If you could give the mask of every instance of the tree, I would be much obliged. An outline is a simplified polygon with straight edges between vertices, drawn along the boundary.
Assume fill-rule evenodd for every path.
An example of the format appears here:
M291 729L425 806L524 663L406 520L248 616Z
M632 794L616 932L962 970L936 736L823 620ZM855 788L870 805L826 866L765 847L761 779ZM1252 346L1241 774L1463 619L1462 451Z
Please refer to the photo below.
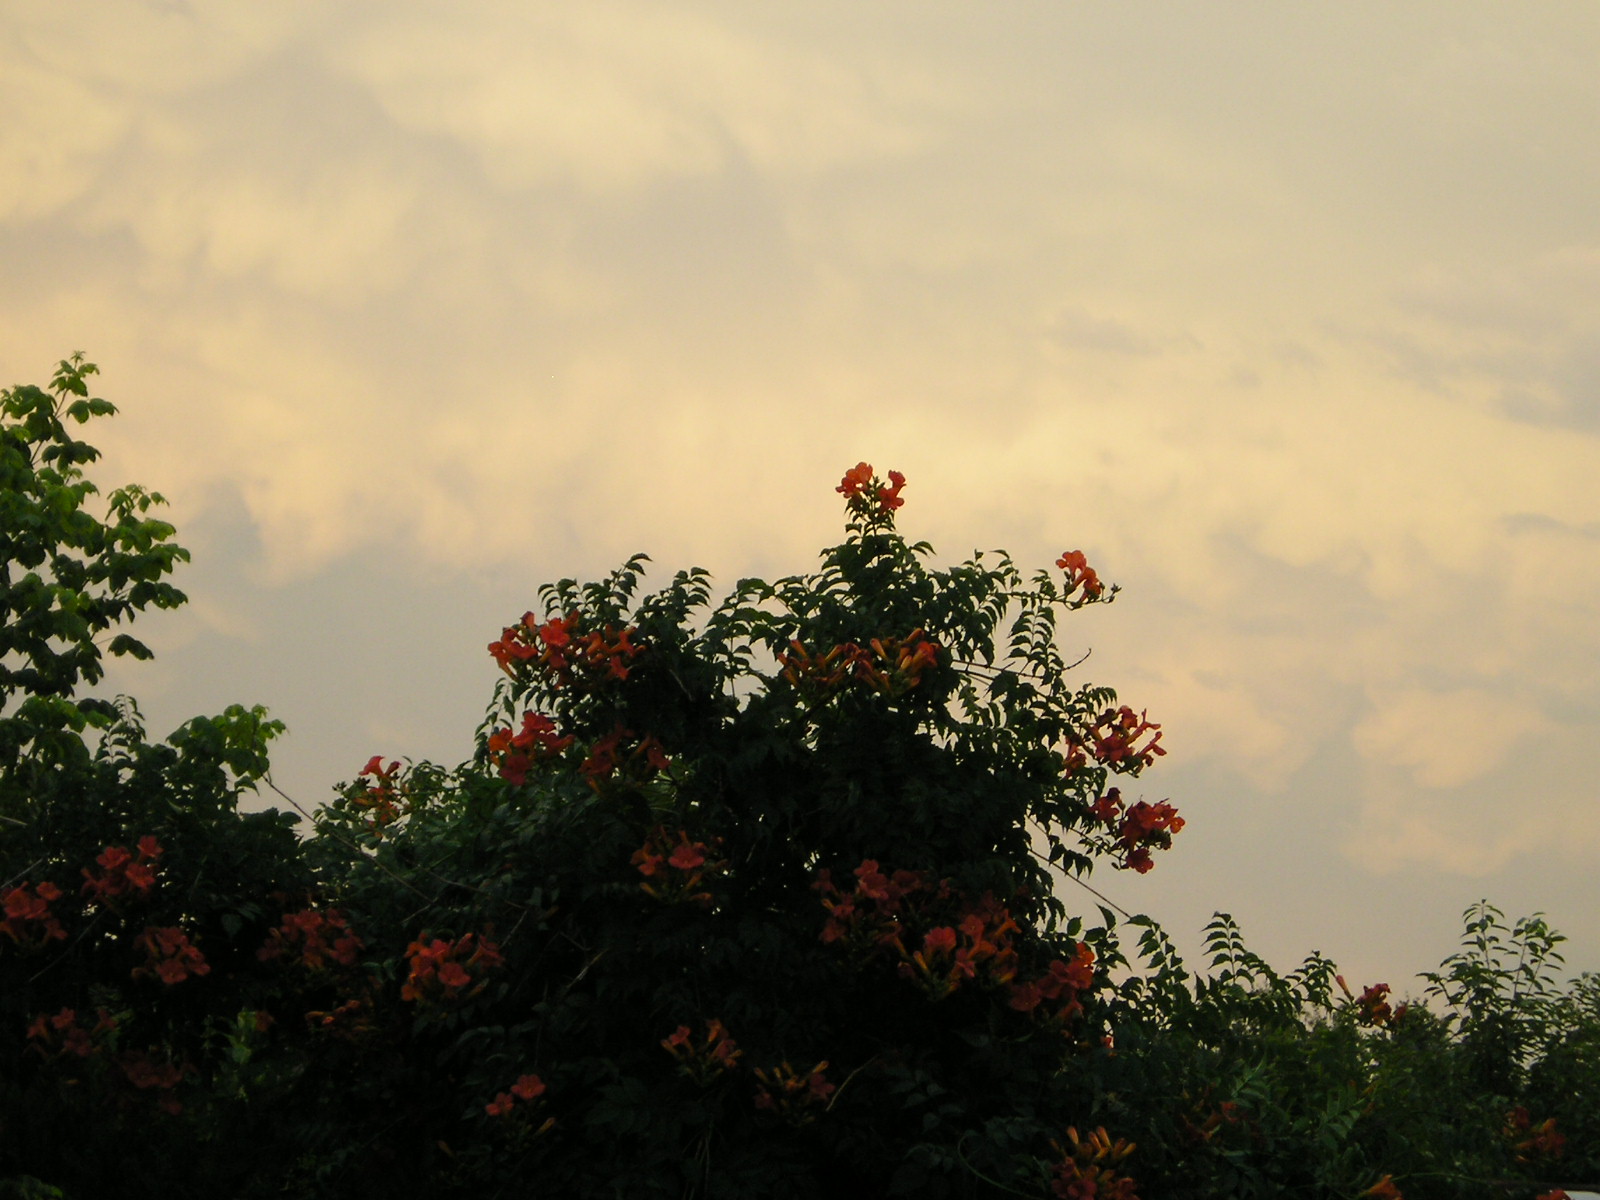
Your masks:
M1390 1001L1386 984L1353 992L1320 955L1279 976L1221 914L1206 931L1211 974L1192 974L1146 917L1130 964L1109 907L1084 915L1076 888L1098 866L1143 874L1184 826L1170 803L1126 799L1121 791L1162 755L1159 727L1106 688L1077 684L1056 643L1057 618L1115 595L1077 550L1028 575L999 553L945 567L895 529L906 480L859 463L842 478L846 535L807 575L737 582L720 600L701 569L645 591L643 554L598 582L557 581L487 647L504 672L468 760L455 767L372 758L297 838L289 815L239 812L238 799L265 778L276 721L239 705L152 741L132 700L82 694L100 676L100 639L143 608L182 601L163 579L184 556L137 488L113 493L105 521L84 512L92 452L65 425L111 413L83 384L93 367L72 358L51 388L4 392L5 669L0 797L0 1195L457 1196L921 1196L1450 1198L1483 1195L1491 1180L1548 1180L1562 1162L1594 1170L1593 1119L1578 1099L1598 1088L1596 980L1556 986L1557 936L1537 917L1506 927L1488 904L1469 911L1467 942L1431 980L1440 1011ZM120 632L111 652L148 653Z
M861 464L844 477L848 537L808 576L740 582L719 602L704 571L681 571L663 590L641 596L643 555L598 583L557 582L488 649L505 672L473 761L454 773L375 761L319 818L319 870L344 883L339 909L403 984L397 997L353 981L346 1002L365 1031L404 1023L431 1083L410 1074L377 1087L414 1098L404 1173L464 1169L461 1138L501 1149L483 1168L535 1177L563 1195L813 1195L868 1184L891 1193L971 1194L1046 1178L1045 1160L1077 1111L1063 1064L1096 1051L1104 1032L1097 996L1120 953L1109 923L1087 928L1057 894L1058 873L1086 874L1096 858L1143 871L1183 824L1169 804L1125 804L1108 778L1136 775L1160 754L1158 727L1101 688L1071 686L1053 636L1056 615L1112 597L1079 553L1027 578L1004 556L937 570L893 528L904 480ZM512 1083L534 1078L538 1096L519 1100Z
M194 1146L185 1128L151 1123L150 1114L177 1106L176 1091L192 1082L255 987L242 948L263 938L270 895L309 886L291 820L274 813L239 814L238 797L266 772L266 744L282 728L258 708L232 707L218 717L192 719L161 743L148 739L134 701L86 696L81 689L102 679L102 653L148 658L149 649L118 627L149 607L171 608L185 599L165 578L188 553L172 542L174 528L150 515L162 497L131 486L110 493L103 518L89 508L97 492L82 471L99 453L69 430L116 410L87 391L95 367L76 355L61 363L49 390L24 385L0 393L0 649L0 1063L0 1179L22 1170L66 1185L101 1186L111 1172L150 1170L164 1156L198 1164L238 1158L238 1146Z
M147 607L172 608L184 602L184 594L163 580L189 552L171 543L174 527L147 514L164 499L135 485L118 488L107 497L104 521L84 507L97 490L82 470L100 456L95 448L72 437L67 422L79 425L117 411L109 402L89 395L87 381L98 369L77 354L59 364L48 391L28 384L0 392L0 647L0 778L25 769L24 750L34 768L81 749L79 741L52 738L59 731L81 732L86 725L105 726L116 714L104 701L74 699L79 684L96 684L103 675L101 637ZM122 632L109 640L110 654L149 658L147 646Z

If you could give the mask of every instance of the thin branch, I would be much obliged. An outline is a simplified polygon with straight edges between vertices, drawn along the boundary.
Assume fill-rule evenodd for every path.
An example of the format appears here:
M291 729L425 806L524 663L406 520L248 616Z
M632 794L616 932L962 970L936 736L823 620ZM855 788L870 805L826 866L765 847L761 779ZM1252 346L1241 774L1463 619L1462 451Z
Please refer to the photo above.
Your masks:
M1076 875L1055 863L1030 846L1030 853L1049 869L1059 872L1062 877L1076 884L1109 906L1128 920L1133 920L1135 916Z

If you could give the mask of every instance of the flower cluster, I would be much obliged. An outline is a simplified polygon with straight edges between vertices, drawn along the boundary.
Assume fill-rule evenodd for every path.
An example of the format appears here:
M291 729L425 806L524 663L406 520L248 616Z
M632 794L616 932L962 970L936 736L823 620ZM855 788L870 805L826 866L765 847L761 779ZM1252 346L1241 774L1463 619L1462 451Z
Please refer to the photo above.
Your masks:
M1097 717L1080 739L1075 739L1069 749L1066 764L1069 771L1082 768L1087 762L1086 750L1100 763L1116 771L1134 773L1153 764L1155 757L1165 756L1166 750L1159 745L1161 726L1148 720L1145 712L1135 714L1131 708L1125 705L1115 710L1108 709ZM1139 740L1148 733L1150 738L1141 745Z
M1185 821L1168 802L1149 803L1141 801L1126 809L1118 788L1111 788L1091 806L1092 814L1112 830L1120 860L1115 864L1118 869L1131 869L1143 875L1153 868L1152 849L1170 850L1173 835L1184 829Z
M753 1072L758 1082L753 1106L758 1110L771 1113L794 1125L805 1125L814 1121L818 1110L827 1110L838 1087L825 1077L829 1063L824 1060L816 1064L805 1074L797 1073L787 1060L770 1071L758 1068Z
M927 892L931 886L929 877L923 873L900 869L886 874L876 860L867 859L852 871L857 881L853 890L847 894L834 883L829 868L819 869L813 889L820 893L822 904L829 914L820 936L824 944L840 943L857 954L868 955L880 950L898 949L903 956L902 919L908 898ZM939 887L939 899L949 894L942 883Z
M86 1029L80 1022L76 1010L64 1007L53 1015L39 1015L29 1025L26 1035L34 1050L47 1059L70 1055L80 1058L89 1058L101 1049L107 1037L117 1029L118 1021L103 1008L97 1009L97 1019L93 1026Z
M1095 955L1091 947L1084 943L1078 943L1071 961L1059 959L1050 963L1045 973L1037 978L1012 984L1008 1001L1011 1008L1019 1012L1040 1014L1052 1022L1063 1026L1082 1013L1081 995L1093 988ZM1053 1003L1051 1008L1042 1007L1047 1000Z
M1088 565L1086 557L1081 550L1065 551L1055 564L1066 573L1066 585L1065 594L1068 598L1081 589L1084 602L1099 600L1106 590L1096 571Z
M1503 1130L1504 1139L1510 1144L1516 1161L1525 1164L1536 1160L1559 1158L1564 1153L1566 1138L1557 1130L1555 1118L1549 1118L1535 1125L1527 1108L1519 1105L1507 1113Z
M531 1104L544 1094L546 1086L537 1074L523 1074L510 1087L509 1091L498 1093L494 1100L485 1105L485 1110L488 1115L496 1117L505 1117L512 1113L520 1101L524 1104Z
M1367 1027L1386 1026L1404 1017L1407 1007L1404 1003L1397 1009L1392 1009L1387 999L1392 990L1387 983L1380 983L1366 987L1358 998L1351 992L1342 975L1336 975L1335 980L1348 999L1354 1002L1357 1023Z
M0 931L25 951L41 949L51 940L66 938L66 932L49 906L63 894L52 882L43 881L36 885L25 883L0 891L0 912L5 917L0 922Z
M491 734L487 743L490 762L501 776L516 787L522 785L535 764L555 758L575 741L572 736L557 736L555 722L549 717L531 711L524 714L521 729L514 733L509 727L500 729Z
M133 970L132 977L136 979L153 975L168 987L190 978L209 974L210 967L200 950L192 944L184 931L175 927L147 927L135 943L146 955L146 962Z
M401 817L401 790L395 778L401 766L398 761L390 761L386 767L381 756L374 755L357 776L357 781L346 795L351 807L365 813L369 828L377 834ZM370 779L369 783L360 782Z
M140 1090L155 1089L157 1105L172 1116L182 1112L182 1106L175 1097L174 1090L192 1069L187 1064L181 1065L172 1062L169 1055L164 1061L156 1062L147 1051L127 1051L117 1056L117 1064L129 1084Z
M620 770L627 779L641 780L670 768L670 761L661 742L651 734L635 742L636 733L618 724L613 730L594 743L578 769L594 790L599 791L602 783L610 779Z
M81 891L92 900L114 902L125 895L143 899L149 895L156 883L155 868L164 851L154 835L147 835L139 839L135 852L123 847L109 846L95 860L102 869L98 875L85 867L82 872L86 881Z
M836 491L845 496L851 512L857 515L875 519L886 517L905 504L900 495L906 481L901 472L890 470L887 483L876 478L870 464L861 462L846 472Z
M406 952L410 970L401 993L402 1000L433 1003L450 1002L477 994L486 984L485 975L504 962L496 943L469 933L452 942L437 937L426 943L420 940L412 942Z
M313 1033L328 1035L347 1042L357 1042L373 1031L372 1007L368 999L356 996L328 1010L309 1010L304 1015L305 1026Z
M934 885L927 873L899 870L887 874L875 860L864 860L854 871L857 886L848 894L835 884L828 869L821 869L813 886L829 915L820 936L823 943L840 944L864 959L881 956L897 958L896 971L934 1000L944 999L969 981L987 988L1007 987L1009 1008L1063 1024L1082 1012L1080 996L1093 987L1095 955L1089 946L1078 942L1071 961L1056 960L1037 978L1018 981L1019 963L1012 936L1020 930L1006 906L987 893L974 904L967 904L944 880ZM922 915L928 905L952 906L958 915L949 923L929 924ZM911 925L924 926L920 942L908 942Z
M1066 1200L1138 1200L1133 1179L1118 1174L1117 1168L1136 1148L1124 1139L1112 1140L1102 1126L1085 1138L1081 1139L1075 1127L1067 1130L1067 1147L1051 1143L1062 1159L1054 1167L1051 1194Z
M331 962L344 967L355 966L364 943L350 928L344 915L337 909L307 909L284 914L278 928L271 931L266 942L257 952L258 960L265 962L284 959L309 971L321 971Z
M743 1053L718 1019L707 1020L704 1038L697 1046L688 1026L682 1025L660 1043L678 1062L680 1071L702 1086L708 1085L733 1068Z
M1173 806L1166 802L1159 802L1153 805L1139 800L1125 815L1118 833L1118 839L1124 853L1123 868L1145 873L1152 869L1151 848L1170 849L1173 835L1183 829L1185 823Z
M813 655L797 640L791 641L789 652L777 655L784 679L792 685L818 691L830 691L848 680L857 681L882 694L898 697L919 686L924 669L937 664L940 648L919 628L901 638L873 638L865 648L853 642L842 643L821 654Z
M663 827L659 826L649 835L644 845L633 854L630 861L646 879L639 885L648 895L667 903L693 902L708 907L714 898L705 888L707 877L721 874L727 867L727 860L710 860L711 849L703 842L690 840L686 831L678 830L675 844Z
M979 903L952 925L936 926L925 933L921 948L908 954L899 939L894 943L902 958L898 971L901 976L912 980L935 1001L953 993L965 981L977 979L991 985L1010 984L1017 974L1017 959L1010 936L1019 929L1006 908L986 893Z
M581 682L590 683L607 679L621 681L627 678L633 662L645 649L631 642L637 630L631 626L620 631L610 624L602 630L581 633L576 627L578 616L576 612L542 621L528 611L517 625L505 628L500 639L488 646L489 652L504 672L516 678L516 663L533 662L545 669L563 686Z

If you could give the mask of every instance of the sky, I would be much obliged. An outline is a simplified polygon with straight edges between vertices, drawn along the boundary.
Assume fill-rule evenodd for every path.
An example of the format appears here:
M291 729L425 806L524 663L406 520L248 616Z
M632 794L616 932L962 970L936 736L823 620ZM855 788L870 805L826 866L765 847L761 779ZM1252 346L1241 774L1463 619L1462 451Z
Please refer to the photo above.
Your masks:
M0 383L45 383L58 358L85 351L121 415L95 429L103 485L135 481L163 492L193 562L177 578L191 604L140 622L156 661L113 669L107 686L137 695L155 734L234 702L264 704L288 725L273 780L309 808L374 755L455 763L467 757L496 675L484 647L555 577L593 578L642 549L659 574L703 564L721 581L804 572L841 533L840 475L861 459L907 475L900 528L953 562L994 546L1038 567L1077 547L1122 595L1064 621L1060 637L1081 681L1107 685L1162 724L1166 756L1132 794L1174 802L1189 824L1149 876L1102 871L1092 883L1123 908L1151 914L1193 955L1213 911L1232 912L1253 948L1284 971L1318 949L1358 981L1409 991L1459 943L1461 910L1485 897L1513 918L1540 911L1564 934L1570 970L1600 970L1600 72L1600 8L1568 3L1159 4L587 0L582 4L364 0L7 0L0 21Z

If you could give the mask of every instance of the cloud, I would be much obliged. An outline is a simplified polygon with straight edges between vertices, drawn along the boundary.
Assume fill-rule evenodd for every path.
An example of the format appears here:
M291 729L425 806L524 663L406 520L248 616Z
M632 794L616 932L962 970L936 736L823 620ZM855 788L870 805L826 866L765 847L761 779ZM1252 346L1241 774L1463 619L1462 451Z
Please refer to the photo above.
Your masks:
M0 111L6 115L7 134L0 142L0 220L26 221L53 211L85 194L100 174L100 157L121 138L133 122L125 107L68 74L58 73L22 57L0 56Z
M1519 422L1600 433L1600 274L1600 245L1582 240L1560 243L1539 252L1471 270L1429 270L1396 287L1394 326L1372 340L1385 347L1395 371L1461 403Z
M1418 787L1451 790L1477 779L1499 766L1511 753L1548 726L1530 709L1526 701L1487 691L1462 689L1434 692L1415 688L1373 698L1371 713L1353 730L1352 741L1357 752L1369 761L1403 769Z
M1045 335L1055 344L1067 349L1080 349L1095 352L1143 356L1155 352L1156 346L1152 339L1138 331L1130 324L1111 318L1095 316L1080 310L1067 309L1057 313L1045 328Z
M515 5L413 5L352 32L336 59L362 80L399 125L417 132L447 136L468 147L497 186L520 189L564 184L607 195L671 177L715 174L734 153L771 172L809 174L906 154L925 140L916 122L896 110L916 90L909 80L868 79L835 56L690 10L602 2L554 13Z
M1443 872L1504 874L1600 851L1590 747L1600 703L1600 442L1593 435L1600 258L1591 227L1597 168L1584 139L1597 92L1591 24L1550 9L1511 24L1436 3L1404 12L1185 8L1152 25L1110 8L809 5L803 13L726 5L292 2L220 6L19 0L0 19L0 249L12 286L0 300L0 364L30 380L80 346L106 367L102 391L125 411L104 429L106 479L140 479L169 493L180 530L197 530L196 597L222 592L167 649L229 700L240 678L260 679L300 729L305 779L349 771L347 742L447 728L446 702L477 704L483 666L474 632L459 693L432 660L412 678L390 650L328 708L327 658L369 638L378 591L385 623L436 649L449 597L472 588L491 627L547 576L601 573L634 549L732 577L803 570L838 532L838 475L859 458L909 475L902 528L949 553L1006 544L1030 567L1079 546L1125 595L1062 625L1068 652L1165 727L1164 771L1204 793L1173 795L1224 864L1242 846L1279 866L1259 887L1316 889L1315 870L1404 872L1418 890Z
M1369 767L1342 850L1347 858L1373 872L1437 872L1482 878L1510 871L1519 864L1537 871L1540 879L1569 892L1600 851L1600 797L1592 774L1593 713L1572 722L1544 721L1495 767L1462 785L1417 788L1415 754L1391 768ZM1447 764L1440 772L1445 779L1453 773Z

